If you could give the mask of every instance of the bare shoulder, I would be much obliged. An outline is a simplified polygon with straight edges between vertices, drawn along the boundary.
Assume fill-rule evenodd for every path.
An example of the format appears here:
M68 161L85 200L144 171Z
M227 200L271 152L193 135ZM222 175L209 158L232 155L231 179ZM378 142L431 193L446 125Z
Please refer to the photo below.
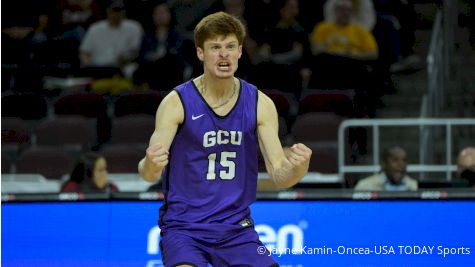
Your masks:
M166 95L162 101L162 103L169 104L180 104L181 107L181 100L179 95L177 91L173 90L171 92Z
M176 122L180 123L183 121L184 117L184 110L182 102L180 97L178 93L174 90L167 94L160 104L157 111L157 119L162 119L165 117L171 119Z
M273 105L273 101L264 93L260 90L256 90L258 91L258 105L262 105L264 106L269 105Z
M276 108L273 102L270 97L269 97L264 93L259 90L258 91L258 106L257 110L258 122L261 122L269 119L273 117L277 117L277 113Z

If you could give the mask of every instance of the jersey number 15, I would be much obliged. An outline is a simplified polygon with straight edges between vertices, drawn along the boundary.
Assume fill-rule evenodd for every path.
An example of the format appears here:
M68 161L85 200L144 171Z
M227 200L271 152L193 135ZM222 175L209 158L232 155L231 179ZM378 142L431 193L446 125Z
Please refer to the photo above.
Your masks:
M220 153L220 165L223 167L228 169L226 170L224 169L219 171L219 178L225 180L232 180L235 176L235 172L236 166L234 161L231 161L236 158L236 152L228 152L224 151ZM216 160L217 154L213 153L208 156L208 170L206 178L208 180L216 180Z

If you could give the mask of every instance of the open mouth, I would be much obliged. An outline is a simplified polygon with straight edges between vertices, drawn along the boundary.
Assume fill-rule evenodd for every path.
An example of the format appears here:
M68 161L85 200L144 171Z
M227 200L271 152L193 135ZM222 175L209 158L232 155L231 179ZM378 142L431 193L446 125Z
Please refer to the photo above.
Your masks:
M222 62L218 63L218 68L223 71L227 71L231 69L231 64L228 62Z

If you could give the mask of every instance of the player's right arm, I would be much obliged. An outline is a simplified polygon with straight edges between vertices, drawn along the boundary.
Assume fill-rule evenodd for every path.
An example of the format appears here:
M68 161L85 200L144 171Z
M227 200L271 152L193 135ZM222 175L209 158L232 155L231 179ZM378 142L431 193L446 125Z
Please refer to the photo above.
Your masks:
M147 181L151 182L155 182L159 181L163 169L168 163L168 158L169 150L179 126L184 120L184 112L182 104L177 92L173 91L165 97L159 106L156 114L155 129L150 139L149 146L146 151L145 157L139 162L138 167L139 174Z
M301 180L308 171L309 163L312 152L310 148L300 143L294 145L284 151L281 145L278 135L278 115L274 104L269 97L258 91L257 124L257 129L259 144L265 162L266 168L270 178L278 188L290 188Z

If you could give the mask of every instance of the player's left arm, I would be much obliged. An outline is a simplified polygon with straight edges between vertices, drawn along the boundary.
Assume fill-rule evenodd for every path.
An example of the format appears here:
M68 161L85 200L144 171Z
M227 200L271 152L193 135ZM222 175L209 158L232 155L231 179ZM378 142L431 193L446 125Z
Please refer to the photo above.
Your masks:
M274 104L271 99L259 91L257 114L257 130L260 148L265 160L266 168L269 175L277 187L282 188L287 188L291 187L300 181L304 177L308 170L309 162L312 152L308 147L301 143L295 144L289 148L284 152L278 136L278 115Z

